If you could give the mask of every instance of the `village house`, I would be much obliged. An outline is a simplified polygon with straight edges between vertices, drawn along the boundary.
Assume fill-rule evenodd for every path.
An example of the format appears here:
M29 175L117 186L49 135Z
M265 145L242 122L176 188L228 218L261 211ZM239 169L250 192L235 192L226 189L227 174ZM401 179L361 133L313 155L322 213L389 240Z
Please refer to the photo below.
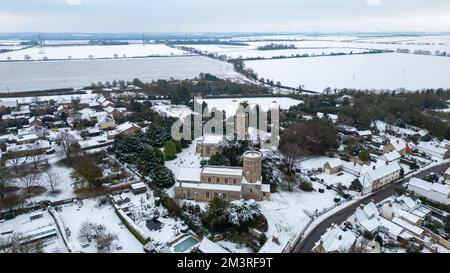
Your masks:
M243 168L233 167L206 166L202 168L180 168L177 173L175 189L175 198L202 201L207 202L215 197L219 197L230 200L230 201L244 199L248 200L251 199L258 201L266 200L270 198L270 185L266 184L262 184L261 167L262 154L257 151L249 151L244 153L243 158Z
M401 169L400 165L396 162L387 162L379 160L376 165L373 165L372 169L364 173L362 173L360 177L352 183L352 188L359 190L364 195L377 190L390 183L394 181L400 177Z
M383 154L379 159L380 159L387 162L392 162L397 161L397 162L401 159L401 155L400 154L397 150L393 150L393 151Z
M102 130L106 130L113 129L117 126L116 125L115 119L108 115L106 115L104 116L99 118L98 121L99 126Z
M418 178L412 177L408 183L408 189L418 195L426 198L434 202L442 203L443 204L450 205L450 186L444 184L436 183L432 183Z
M43 123L41 119L34 116L30 118L29 121L29 125L36 126L43 126Z
M392 139L383 149L383 153L385 154L391 152L395 150L396 151L402 155L404 155L410 153L411 153L411 149L405 141L401 139Z
M333 224L321 237L312 250L317 253L347 253L353 250L355 245L356 239L357 239L354 233L350 231L344 231L339 227L337 225Z
M341 160L337 158L334 158L329 160L324 164L323 168L324 172L331 175L335 174L343 170L342 162Z
M120 134L127 135L131 135L129 136L135 135L142 131L142 128L136 124L132 122L127 122L117 126L116 129L109 131L107 131L107 137L108 139L112 139L117 135L122 135Z
M46 152L50 147L50 145L48 141L44 140L39 140L34 143L30 144L16 144L8 145L6 148L6 153L5 157L6 159L17 158L21 157L37 155L41 154L45 154Z
M423 153L429 156L435 157L440 159L444 159L448 157L449 153L447 148L445 148L441 147L439 143L425 142L421 142L414 148L416 149L421 153Z

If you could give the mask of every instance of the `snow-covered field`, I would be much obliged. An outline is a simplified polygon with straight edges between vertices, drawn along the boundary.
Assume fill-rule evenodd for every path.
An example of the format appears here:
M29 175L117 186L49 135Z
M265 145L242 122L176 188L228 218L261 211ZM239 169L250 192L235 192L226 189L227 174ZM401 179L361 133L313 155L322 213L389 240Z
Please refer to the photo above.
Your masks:
M158 56L174 56L187 55L186 52L176 49L171 48L161 44L148 44L144 45L140 44L131 44L129 45L119 45L103 46L97 45L75 46L54 46L34 47L16 51L0 54L0 60L4 61L9 59L14 60L24 60L26 55L30 56L32 60L42 60L47 57L50 60L59 59L86 59L109 58L124 58L135 57Z
M98 205L98 201L94 199L90 199L86 200L83 200L83 205L80 209L78 206L71 204L63 206L60 214L65 226L69 228L72 234L69 238L70 241L76 250L87 252L98 252L94 242L88 247L83 249L80 245L80 241L78 237L80 229L84 221L88 221L97 224L101 224L106 226L108 232L112 232L118 236L118 242L115 244L122 246L123 250L116 250L116 247L111 248L111 252L136 253L143 253L143 246L128 230L122 223L114 211L114 208L108 204Z
M403 88L414 90L425 88L450 88L450 78L447 73L450 69L450 58L409 54L386 53L384 54L354 55L350 56L340 56L270 60L246 61L246 65L254 70L261 77L278 81L287 86L297 87L302 83L306 89L321 92L327 87L336 88L379 89L392 89Z
M181 118L192 113L192 112L189 107L188 107L184 105L173 105L170 104L166 105L160 105L152 106L152 110L153 110L164 116L169 117Z
M321 46L313 47L304 47L297 49L273 50L257 50L257 46L268 44L270 42L254 42L247 46L219 45L182 45L187 47L191 47L204 52L213 53L220 55L225 55L229 58L265 58L267 59L275 57L288 57L300 55L307 55L311 56L322 55L327 55L341 53L349 54L350 53L357 53L368 52L368 49L357 48L357 46L347 48L343 47L325 47ZM290 44L287 42L273 42L277 44Z
M262 97L260 98L238 98L216 99L207 99L197 100L200 104L204 101L208 104L208 108L211 109L215 108L220 111L225 111L227 117L233 116L236 112L241 102L247 101L251 106L255 105L259 105L263 111L267 111L279 105L280 109L286 110L293 106L303 103L301 100L296 100L291 98L283 97Z

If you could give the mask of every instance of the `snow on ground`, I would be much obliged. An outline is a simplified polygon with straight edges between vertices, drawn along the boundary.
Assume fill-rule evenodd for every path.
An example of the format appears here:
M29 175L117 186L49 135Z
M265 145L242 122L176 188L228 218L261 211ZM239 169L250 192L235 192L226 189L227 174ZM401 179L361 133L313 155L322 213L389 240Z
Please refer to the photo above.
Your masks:
M272 200L260 202L261 210L263 214L268 220L268 230L266 234L269 239L273 236L279 236L293 238L299 234L302 229L306 227L310 219L307 213L312 214L317 211L319 212L334 205L335 204L334 199L337 195L335 191L325 189L325 193L319 193L317 190L324 187L318 183L313 183L313 186L316 191L312 192L307 192L296 190L292 192L284 191L280 191L272 194Z
M259 98L247 98L213 99L196 100L201 104L204 100L208 104L208 108L211 109L215 108L220 111L226 111L227 118L235 114L241 102L247 101L251 106L259 104L263 111L267 111L279 105L280 109L286 110L293 106L303 103L303 101L285 97L263 97Z
M296 87L303 84L306 89L320 92L327 88L386 89L404 88L414 90L425 88L450 88L450 79L447 74L450 69L450 59L436 56L390 53L374 54L305 58L301 58L270 60L246 61L246 66L254 70L261 77L278 81L287 86Z
M214 243L216 243L226 249L233 253L253 253L252 249L249 248L245 246L231 242L227 241L218 241Z
M54 46L34 47L0 54L0 61L8 60L8 56L12 60L24 60L26 55L30 56L32 60L42 60L47 57L50 60L75 59L89 59L92 54L92 59L103 58L120 58L137 57L160 56L174 56L187 55L187 53L178 49L171 48L161 44L131 44L129 45L111 45L107 46L95 45L71 46Z
M191 109L188 107L184 105L173 105L169 104L167 105L160 105L152 106L152 109L157 112L164 116L171 117L181 118L192 113Z
M107 230L117 235L119 240L114 243L123 247L123 250L116 250L115 246L111 248L111 252L135 253L139 253L143 252L143 246L128 230L122 223L114 211L114 208L108 204L104 204L98 207L98 201L94 199L89 199L87 200L83 200L83 206L80 208L76 205L71 204L62 206L62 211L60 214L65 226L69 228L72 234L69 239L75 248L76 249L83 252L97 252L95 243L91 243L89 247L85 248L81 247L78 237L81 226L84 221L89 221L93 223L105 225Z
M161 216L168 213L162 206L158 207L155 207L155 198L151 192L135 195L130 192L128 193L121 193L130 199L130 203L126 205L130 207L131 214L134 215L134 221L142 230L146 231L146 233L155 243L165 244L171 242L182 234L181 230L187 227L179 220L175 220L174 218L166 217L159 217L157 220L162 224L160 228L153 230L149 229L146 224L149 219L151 219L155 210L160 211Z
M282 57L287 57L301 55L307 55L311 56L320 55L327 55L341 53L349 54L350 53L357 53L368 52L368 49L356 48L322 47L276 50L258 50L256 46L268 44L270 42L263 42L259 43L250 43L250 46L219 45L183 45L183 46L197 49L207 53L214 53L220 55L225 55L230 58L270 58L284 56ZM278 44L280 42L272 42Z
M345 172L340 172L341 175L338 176L337 174L331 175L324 172L317 175L317 178L322 179L323 179L323 182L327 185L339 186L340 185L344 186L348 188L350 187L351 183L357 179L357 177L349 173Z
M202 159L199 154L196 153L197 140L193 140L191 144L187 149L183 149L181 153L177 154L177 158L173 160L165 162L165 166L169 168L173 173L176 179L180 167L193 168L200 168L200 163ZM174 191L173 187L166 190L167 194L172 197L174 196Z
M11 230L15 233L21 234L23 235L36 230L47 227L54 227L58 230L54 221L54 220L48 211L39 211L31 213L25 214L20 215L13 219L4 222L0 224L0 232L11 231ZM57 230L57 236L52 237L44 240L44 252L50 253L53 252L67 252L67 249L62 238L61 234ZM34 220L30 220L30 216L35 213L42 213L43 217ZM0 239L6 239L11 235L0 235Z

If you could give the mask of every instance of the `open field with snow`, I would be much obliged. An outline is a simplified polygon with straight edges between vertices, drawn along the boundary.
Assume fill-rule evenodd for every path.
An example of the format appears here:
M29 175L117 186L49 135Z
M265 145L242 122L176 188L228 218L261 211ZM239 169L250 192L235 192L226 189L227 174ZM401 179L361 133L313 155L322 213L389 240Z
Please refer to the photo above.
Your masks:
M322 46L314 47L304 47L297 49L269 50L257 50L258 46L269 44L272 42L253 42L248 46L217 45L182 45L184 46L193 48L209 53L214 53L218 55L225 55L229 58L264 58L268 59L276 57L281 57L302 56L306 55L310 56L335 54L342 53L346 54L368 52L371 50L361 48L351 47L348 48L344 47L326 47ZM291 44L291 42L273 42L277 44Z
M75 46L54 46L34 47L0 54L0 61L11 60L24 60L26 55L30 56L32 60L42 60L46 58L50 60L75 59L86 59L109 58L123 58L136 57L159 56L174 56L187 55L186 52L176 49L171 48L161 44L131 44L129 45L117 45L103 46L97 45Z
M278 81L287 86L297 87L302 83L306 89L320 92L327 88L386 89L404 88L414 90L425 88L450 88L450 79L447 74L450 69L450 58L407 54L387 53L381 54L304 58L249 61L245 62L247 66L253 69L261 77Z

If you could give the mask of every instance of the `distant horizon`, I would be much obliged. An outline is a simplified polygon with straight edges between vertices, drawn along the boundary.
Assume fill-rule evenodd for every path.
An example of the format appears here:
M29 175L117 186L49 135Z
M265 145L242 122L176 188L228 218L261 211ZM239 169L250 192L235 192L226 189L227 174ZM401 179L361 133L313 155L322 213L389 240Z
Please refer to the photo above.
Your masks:
M204 33L213 30L217 32L253 32L263 30L267 32L429 32L450 32L450 2L446 0L343 0L339 1L331 0L249 0L245 1L237 0L218 1L198 0L187 1L179 0L155 0L149 1L135 0L2 0L2 8L0 12L0 33L128 33L132 32L163 33Z

